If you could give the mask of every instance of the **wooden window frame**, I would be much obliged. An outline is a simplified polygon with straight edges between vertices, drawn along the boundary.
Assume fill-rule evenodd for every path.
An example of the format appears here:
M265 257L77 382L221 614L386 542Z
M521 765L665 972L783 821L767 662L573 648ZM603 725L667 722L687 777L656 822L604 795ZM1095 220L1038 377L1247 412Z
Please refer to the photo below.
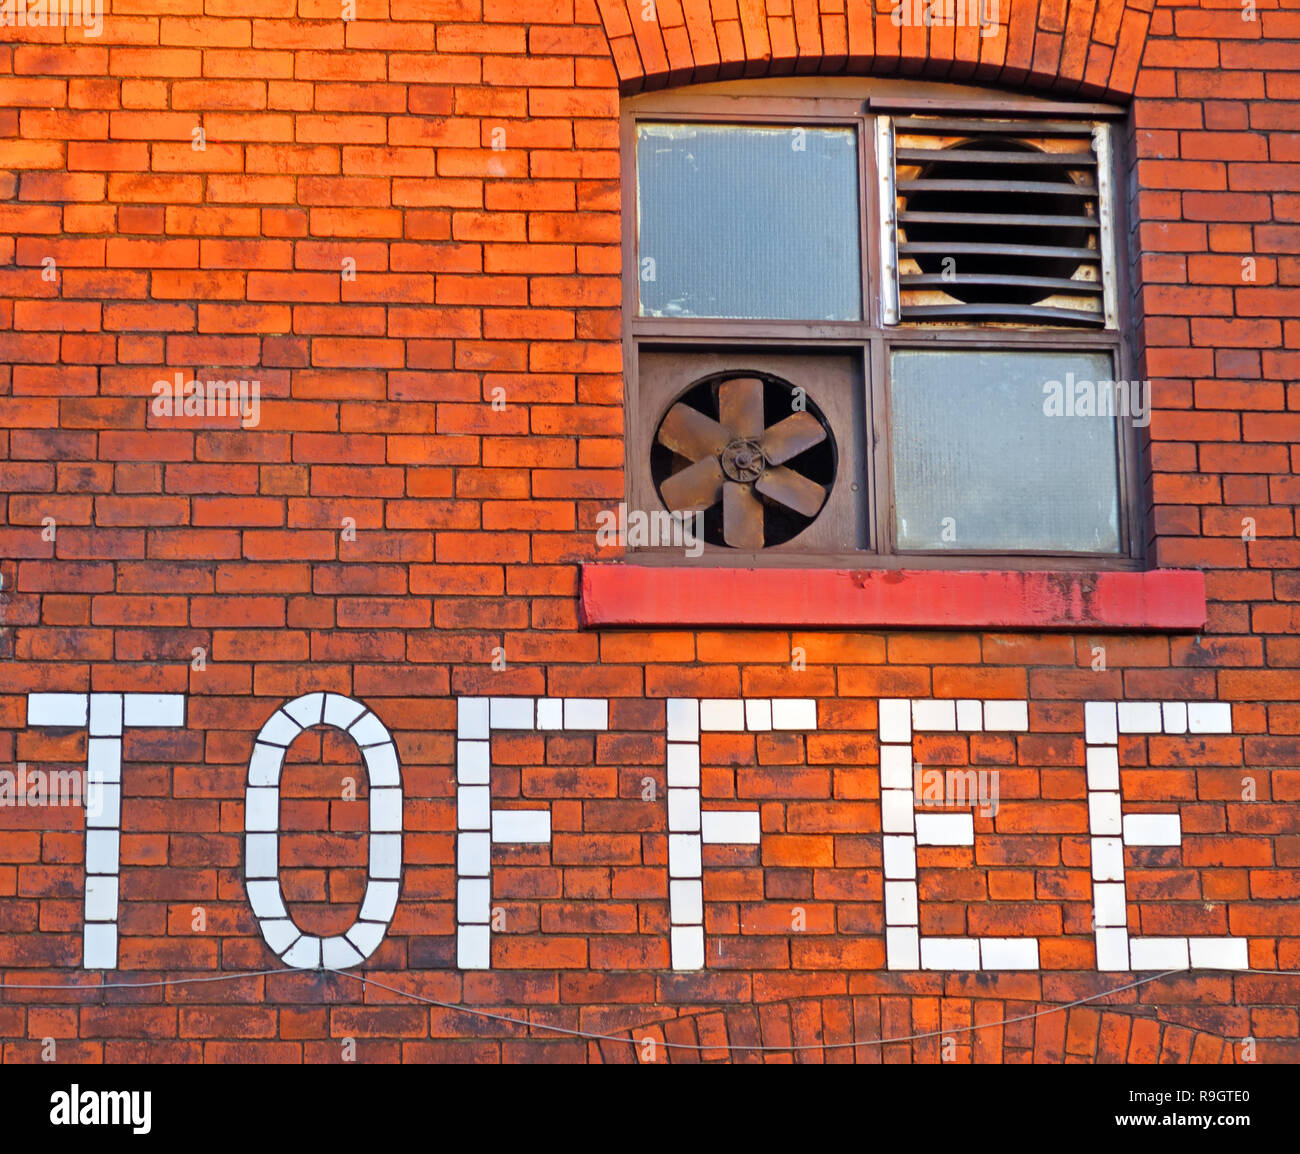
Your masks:
M889 397L889 353L896 349L1042 350L1108 352L1118 380L1136 380L1127 258L1129 229L1120 132L1111 133L1110 206L1114 215L1111 260L1118 314L1114 329L1085 329L1062 326L883 324L882 266L876 119L886 115L948 113L955 115L1076 118L1083 122L1122 119L1125 110L1106 105L1065 103L1012 94L989 100L987 92L931 83L854 81L851 86L814 79L775 85L768 81L738 82L639 95L624 101L621 110L623 257L623 338L625 373L625 476L634 477L634 455L648 452L656 414L642 412L638 389L640 349L673 350L741 348L782 352L817 349L855 351L861 358L865 393L868 548L834 554L784 549L748 552L711 547L687 563L693 567L1118 571L1146 569L1150 500L1143 472L1145 441L1130 419L1118 418L1120 549L1116 554L1030 550L981 552L947 550L899 551L896 544ZM649 121L857 128L862 320L822 322L645 317L640 315L636 147L636 124ZM675 550L647 549L626 554L637 565L682 565ZM657 496L629 483L629 506L657 509Z

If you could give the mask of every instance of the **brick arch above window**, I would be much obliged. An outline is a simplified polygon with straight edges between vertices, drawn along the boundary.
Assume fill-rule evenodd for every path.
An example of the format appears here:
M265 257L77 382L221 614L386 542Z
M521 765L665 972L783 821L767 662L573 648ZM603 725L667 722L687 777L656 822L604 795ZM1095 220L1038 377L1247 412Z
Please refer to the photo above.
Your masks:
M999 21L991 35L982 35L980 27L895 27L890 12L900 3L924 4L924 0L851 0L832 5L821 0L596 0L624 95L673 86L745 77L803 74L899 75L1038 89L1086 98L1125 99L1133 94L1154 0L985 0L985 12Z

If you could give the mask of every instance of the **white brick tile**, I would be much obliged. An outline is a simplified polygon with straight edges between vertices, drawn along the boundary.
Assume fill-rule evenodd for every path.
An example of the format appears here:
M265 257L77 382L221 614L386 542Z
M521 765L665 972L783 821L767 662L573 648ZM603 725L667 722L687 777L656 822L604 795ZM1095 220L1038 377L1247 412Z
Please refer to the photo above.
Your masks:
M705 844L760 845L761 831L760 814L756 811L725 811L711 810L702 812L702 836Z
M281 710L276 710L264 724L256 737L258 741L284 748L292 744L303 730L296 722Z
M1086 750L1087 782L1088 790L1118 791L1120 787L1117 747L1111 746L1090 746Z
M359 964L365 958L345 936L337 935L323 939L321 943L322 965L324 969L342 970Z
M700 729L706 732L731 731L744 731L744 705L742 699L705 699L700 702Z
M401 776L395 746L389 741L382 744L363 748L362 754L371 788L392 787L401 787Z
M762 732L769 731L773 728L771 699L746 699L744 703L746 730L754 732Z
M1187 703L1189 733L1228 734L1232 732L1232 724L1231 707L1229 703L1210 702L1206 703Z
M956 710L957 730L965 732L980 732L984 727L982 701L971 699L963 699L956 702Z
M368 876L373 879L395 880L401 878L403 839L399 834L370 834L369 841Z
M119 693L92 693L90 697L88 727L90 736L121 736L123 729L123 695Z
M917 886L914 881L886 881L884 885L884 904L886 925L894 926L914 926L918 924L918 905Z
M885 878L903 880L916 878L915 838L907 836L887 836L882 837L883 870Z
M698 787L700 780L700 764L699 745L692 743L681 743L669 742L667 746L667 783L669 787Z
M369 796L369 830L373 833L401 832L403 825L403 796L400 788L371 788Z
M278 784L285 753L284 747L256 741L248 764L248 784L254 786L274 786Z
M1090 744L1115 744L1117 740L1117 721L1116 704L1112 702L1086 702L1085 707L1085 729L1086 741Z
M670 919L673 924L690 924L701 925L703 921L702 882L694 880L672 880L669 884L670 908Z
M86 835L85 868L87 874L115 874L119 872L120 852L120 835L117 829L89 830Z
M1218 969L1241 970L1249 968L1248 943L1246 939L1225 937L1209 938L1201 938L1191 937L1189 941L1191 967L1195 969Z
M278 836L274 833L248 833L245 840L246 850L246 860L245 871L247 879L269 879L278 877Z
M273 832L278 830L279 822L279 789L272 787L251 787L246 790L245 817L245 831L250 832Z
M1181 702L1165 702L1162 707L1163 730L1165 734L1172 735L1183 734L1187 732L1188 722L1186 704Z
M1130 939L1130 968L1135 972L1157 970L1190 969L1188 939L1184 937L1135 937Z
M489 704L490 729L495 730L530 730L535 728L535 700L530 697L491 697Z
M919 970L919 931L914 927L886 927L885 934L886 938L887 966L888 970Z
M386 924L360 920L350 928L346 935L346 940L356 948L362 961L369 958L378 948L382 941L386 928Z
M457 884L457 908L456 917L458 923L477 923L486 924L490 922L491 890L490 878L461 878Z
M282 891L278 881L266 880L264 881L249 881L246 886L246 890L250 906L255 916L260 920L278 920L288 918L288 913L284 904Z
M116 969L118 932L116 924L101 924L85 925L83 936L83 969Z
M675 834L669 833L669 878L698 878L702 877L701 858L701 837L697 834Z
M878 706L879 712L879 736L881 742L910 743L912 738L911 709L910 699L881 699Z
M883 789L913 789L913 769L912 746L908 745L880 745L880 784Z
M682 788L669 788L667 801L668 829L674 832L691 832L700 830L700 794L698 789Z
M984 728L986 732L1023 732L1028 730L1028 703L1024 700L985 700L984 705Z
M1123 843L1121 837L1093 837L1091 843L1092 878L1096 881L1122 881L1124 877Z
M490 873L491 851L491 841L489 833L459 833L457 837L457 848L456 867L458 875L465 876L487 877Z
M366 706L348 697L328 692L325 697L323 717L323 723L346 729L366 711Z
M912 728L919 732L953 731L956 727L955 701L950 699L917 699L912 702Z
M1098 928L1095 933L1097 969L1104 972L1127 971L1129 967L1129 938L1126 930L1121 928Z
M489 925L466 925L458 928L457 937L457 968L463 970L486 970L490 968L490 947L491 933Z
M1116 836L1122 833L1121 818L1120 797L1119 793L1090 791L1088 795L1089 819L1090 832L1094 836Z
M319 692L304 695L285 705L283 711L304 728L309 728L322 722L325 694ZM131 725L132 695L128 695L126 703L127 723Z
M978 971L980 967L979 940L970 938L957 938L923 937L920 942L921 968L925 970L966 971Z
M301 933L292 921L285 917L274 919L262 919L259 924L263 936L269 948L278 956L282 956L289 946L300 937Z
M817 728L817 702L813 699L785 698L774 698L772 702L772 723L774 729L781 730L814 732Z
M1126 925L1126 898L1124 883L1100 883L1093 886L1094 902L1094 923L1097 928L1121 927Z
M308 935L302 935L282 956L281 960L288 966L299 969L317 969L321 967L322 959L321 941L319 937Z
M974 844L973 816L969 813L938 814L916 813L916 836L918 845L937 846L968 846Z
M994 938L986 937L979 939L981 967L985 970L1037 970L1039 966L1039 946L1036 938Z
M914 819L913 796L911 790L887 790L881 790L882 830L886 833L902 833L911 834L914 830Z
M85 921L116 921L118 912L118 876L94 876L86 878L85 889L84 915Z
M322 962L321 940L318 936L304 934L297 937L293 943L281 956L281 960L289 967L306 970L320 969Z
M32 693L28 695L27 714L27 723L29 727L84 728L88 725L88 695L73 693Z
M1128 814L1123 819L1123 837L1125 845L1140 846L1179 846L1181 842L1181 823L1179 814Z
M459 830L489 830L491 823L491 804L489 786L458 786L457 791L457 825Z
M362 920L386 923L391 920L395 912L399 896L400 887L398 882L370 880L366 888L361 908L358 917Z
M185 696L181 694L141 694L134 693L125 695L124 716L126 726L140 728L165 728L182 727L185 723Z
M89 777L105 783L120 783L122 779L121 775L122 741L121 737L103 738L92 737L87 740L87 772Z
M84 803L86 814L85 821L87 829L121 828L121 784L100 782L92 777L86 784Z
M537 720L536 729L544 731L559 731L564 728L563 707L563 698L538 698L536 705Z
M490 783L490 743L486 741L457 741L457 779L460 784L474 784L485 785Z
M564 707L565 729L577 731L606 731L608 727L609 704L607 699L599 698L584 699L570 698L565 700Z
M1155 702L1119 702L1118 707L1118 732L1129 734L1145 734L1160 733L1162 729L1162 712L1160 704Z
M457 703L457 734L459 738L470 740L486 740L490 737L489 716L489 699L484 697L460 697Z
M667 699L666 708L666 733L668 741L697 741L699 737L699 701L691 698Z
M676 970L697 970L704 968L705 952L704 930L702 926L672 926L670 932L670 943L672 967Z

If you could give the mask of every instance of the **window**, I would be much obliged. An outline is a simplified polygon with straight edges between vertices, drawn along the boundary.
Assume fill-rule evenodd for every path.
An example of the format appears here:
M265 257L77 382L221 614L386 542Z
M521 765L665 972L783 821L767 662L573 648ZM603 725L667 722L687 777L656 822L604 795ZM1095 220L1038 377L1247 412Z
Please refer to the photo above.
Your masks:
M1132 379L1120 310L1125 288L1115 239L1122 234L1110 107L1052 102L916 83L788 81L719 85L632 98L624 112L628 503L633 509L695 517L705 564L879 567L1136 568L1143 558L1137 435L1150 409L1149 385ZM674 561L665 551L632 549L638 561Z

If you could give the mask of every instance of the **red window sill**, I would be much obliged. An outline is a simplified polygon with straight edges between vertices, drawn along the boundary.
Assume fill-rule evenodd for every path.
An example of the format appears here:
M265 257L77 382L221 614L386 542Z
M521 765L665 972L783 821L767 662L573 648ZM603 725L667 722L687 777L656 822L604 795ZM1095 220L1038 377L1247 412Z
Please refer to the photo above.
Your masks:
M749 569L591 564L581 566L581 619L587 627L634 627L663 626L847 628L873 627L1068 630L1078 629L1199 631L1206 622L1205 574L1197 570L1066 572L782 569Z

